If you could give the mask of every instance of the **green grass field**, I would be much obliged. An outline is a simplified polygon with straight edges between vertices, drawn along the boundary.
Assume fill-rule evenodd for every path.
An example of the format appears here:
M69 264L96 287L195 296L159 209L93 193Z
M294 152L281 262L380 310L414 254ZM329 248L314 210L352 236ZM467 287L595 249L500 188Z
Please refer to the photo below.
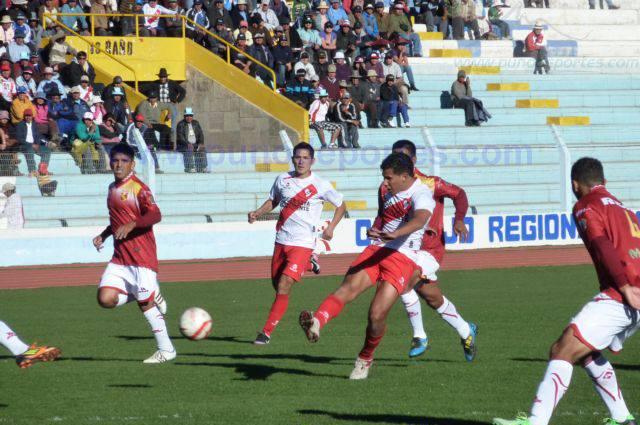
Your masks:
M135 305L107 311L97 307L94 287L4 291L0 293L0 316L24 338L62 347L62 360L20 371L5 350L0 358L0 424L406 424L472 425L489 423L493 416L513 416L518 410L527 411L545 367L548 348L579 308L598 290L592 266L498 270L441 272L442 288L465 318L480 324L478 359L470 364L465 362L457 335L432 310L422 308L432 347L420 360L409 361L407 354L411 333L402 305L395 306L368 381L351 382L347 378L363 341L368 303L374 291L365 294L325 328L319 344L308 344L297 324L297 313L304 308L314 309L339 282L340 277L311 278L294 290L289 311L267 347L256 347L250 344L265 320L274 293L268 281L244 281L205 283L163 283L163 292L169 304L168 321L179 355L171 365L144 365L140 362L155 351L155 342ZM576 368L570 391L561 403L552 424L575 425L600 424L607 411L582 370ZM631 412L638 413L640 400L640 362L637 355L640 339L628 341L625 351L613 360ZM214 333L208 340L193 343L178 336L178 314L191 305L208 309L214 320Z

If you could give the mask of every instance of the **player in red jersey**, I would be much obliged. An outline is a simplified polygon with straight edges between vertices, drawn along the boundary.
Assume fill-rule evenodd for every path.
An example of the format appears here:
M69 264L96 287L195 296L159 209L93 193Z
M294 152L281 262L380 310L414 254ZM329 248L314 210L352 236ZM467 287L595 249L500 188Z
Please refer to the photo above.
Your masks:
M438 284L436 273L440 267L445 252L444 229L444 202L446 198L452 199L455 207L455 216L453 230L463 242L469 236L464 220L468 207L467 195L463 189L444 180L437 176L427 176L415 168L415 174L433 193L436 205L424 235L418 261L422 273L417 272L413 278L410 286L415 288L402 295L401 298L413 329L413 337L409 353L409 357L417 357L426 351L428 344L428 339L423 325L421 308L418 295L450 325L457 331L460 337L466 361L473 361L476 354L476 345L477 325L464 320L452 302L444 296ZM392 147L393 152L404 153L412 158L414 165L417 161L415 144L408 140L398 140ZM380 191L381 196L385 189L382 185Z
M9 350L15 357L17 365L21 368L27 368L37 362L43 362L52 361L56 359L60 356L61 352L58 348L54 347L40 346L33 344L30 346L26 345L12 329L4 322L0 320L0 344Z
M263 329L258 334L254 342L257 346L269 344L273 331L287 310L291 289L296 282L300 282L305 271L309 269L312 253L316 243L316 232L319 227L324 202L331 202L336 208L332 219L327 225L321 238L331 241L335 228L346 212L343 196L327 181L312 172L311 168L315 161L313 147L307 143L301 142L294 147L292 159L294 171L281 174L276 178L267 201L258 209L248 213L248 222L253 223L261 216L273 210L279 205L281 209L276 227L276 234L274 252L272 257L271 272L272 284L277 293Z
M119 144L110 151L110 164L114 174L115 182L110 185L107 201L111 224L99 235L92 240L97 250L101 250L106 239L110 236L114 236L114 254L101 279L97 296L99 304L105 308L115 308L135 300L149 323L158 346L157 352L143 362L154 364L169 361L176 357L176 352L168 334L164 318L166 311L166 303L161 295L157 280L158 264L155 239L152 226L161 221L161 214L150 190L134 173L134 151L129 145Z
M584 157L578 160L571 169L572 189L578 200L573 209L573 216L579 233L594 263L600 285L600 293L583 307L550 350L550 361L543 379L538 388L529 417L521 416L514 420L494 419L495 425L547 425L557 404L568 389L574 364L581 364L594 383L594 387L610 411L611 418L606 420L606 425L638 425L625 403L612 366L600 352L607 348L615 352L621 350L623 342L640 327L640 231L640 226L635 212L627 208L606 189L602 164L596 159Z
M392 153L382 162L381 167L386 192L380 200L379 214L374 224L366 233L372 242L351 265L340 287L325 299L315 312L303 311L300 315L300 324L310 342L317 342L322 328L340 313L344 305L352 301L373 285L378 285L370 307L365 342L356 360L350 379L366 379L373 360L373 355L385 332L387 315L400 294L405 292L417 267L416 258L427 222L435 206L432 192L414 176L414 167L410 157L402 153Z

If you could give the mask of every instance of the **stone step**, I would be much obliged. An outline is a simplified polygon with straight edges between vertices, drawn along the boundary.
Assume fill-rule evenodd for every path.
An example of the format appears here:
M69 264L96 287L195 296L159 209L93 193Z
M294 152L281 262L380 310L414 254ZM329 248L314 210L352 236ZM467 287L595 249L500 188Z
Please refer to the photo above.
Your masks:
M549 116L551 117L547 117L547 124L551 125L568 126L583 126L590 125L590 117L586 116L571 116L555 117Z
M460 58L471 58L472 54L471 50L465 49L428 49L428 57L434 57L439 58L437 57Z
M516 99L516 108L559 108L559 99Z

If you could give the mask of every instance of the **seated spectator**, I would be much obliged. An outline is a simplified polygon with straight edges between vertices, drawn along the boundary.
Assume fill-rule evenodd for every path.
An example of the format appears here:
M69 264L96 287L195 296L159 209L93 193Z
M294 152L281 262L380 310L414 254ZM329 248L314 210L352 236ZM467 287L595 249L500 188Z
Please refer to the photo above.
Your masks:
M54 144L52 148L60 142L59 131L56 122L49 113L49 106L44 92L39 92L35 95L34 106L34 119L38 132L45 138Z
M176 137L175 133L177 125L178 110L177 105L183 101L186 95L186 90L176 81L169 79L170 74L168 73L166 68L161 68L157 74L158 78L157 80L145 86L143 93L154 92L158 94L158 101L168 109L170 115L167 120L171 119L171 145L174 149Z
M357 113L356 108L352 101L350 93L348 92L343 93L339 104L337 104L336 109L337 121L341 123L342 127L342 134L344 138L344 143L343 147L360 148L358 141L359 139L359 134L358 129L360 125L359 117Z
M84 11L77 1L78 0L69 0L60 8L60 13L67 16L61 16L60 21L66 26L72 30L83 35L90 35L88 24L85 15L83 17Z
M36 81L33 78L33 68L27 67L22 71L22 75L16 78L15 82L16 84L16 88L18 89L21 87L25 88L30 99L33 99L37 91Z
M348 80L352 74L350 65L346 61L344 53L345 52L339 51L335 55L336 77L339 80Z
M250 14L247 8L247 0L237 0L231 10L230 14L232 21L232 28L237 29L241 27L243 21L248 29L248 22ZM234 34L235 37L238 34Z
M66 63L66 55L76 55L77 51L69 45L66 41L66 36L64 32L59 30L50 38L50 42L46 49L49 54L49 66L54 67L61 64L63 67Z
M30 110L33 116L33 111L34 107L28 95L27 89L24 87L19 87L17 90L17 97L13 100L10 111L11 115L11 121L13 125L18 123L23 120L24 113L26 110Z
M345 59L348 59L348 64L352 63L356 55L356 45L357 41L356 37L352 31L351 24L347 19L347 21L343 21L340 27L340 30L337 35L336 47L338 51L341 51L345 57Z
M536 62L535 63L534 74L542 74L543 67L547 75L550 73L550 67L546 47L547 43L544 36L542 22L537 20L531 33L526 36L525 43L525 55L534 58Z
M158 0L150 0L142 7L142 11L145 16L144 19L144 27L150 36L165 36L164 30L159 26L160 20L159 15L176 15L175 11L158 4Z
M248 53L254 58L267 67L272 69L274 65L273 56L269 48L265 43L265 34L260 32L254 34L254 44L249 49ZM265 85L271 87L275 82L272 81L272 75L264 68L256 65L255 70L255 75L260 78Z
M294 66L294 72L296 72L300 69L305 69L305 77L309 82L316 74L314 66L310 62L310 57L307 52L303 51L300 55L300 59Z
M292 29L290 25L290 20L284 16L280 21L283 31L283 35L286 36L289 41L289 44L293 51L296 53L302 50L302 42L298 33L296 29Z
M348 91L351 95L351 102L355 105L356 109L357 116L360 117L360 112L364 111L364 99L366 95L365 88L361 81L363 79L357 71L353 71L351 78L351 85L348 89Z
M288 5L284 0L270 0L270 8L275 14L277 18L280 25L282 25L283 20L287 18L290 22L291 17Z
M249 61L247 56L248 54L248 47L247 47L245 34L241 33L237 35L237 39L235 47L239 50L232 50L231 55L231 62L237 67L247 74L251 74L251 68L252 62ZM246 34L250 34L248 30ZM246 53L247 55L243 54Z
M159 144L157 147L165 149L173 149L170 139L171 137L171 129L161 121L161 116L163 111L168 111L170 114L170 110L166 104L158 102L158 94L154 91L148 93L148 98L137 106L136 111L136 116L143 116L147 127L151 128L155 131L159 132L160 136Z
M76 86L71 88L69 95L61 102L61 106L59 108L55 108L57 113L57 122L59 130L62 136L67 139L64 143L70 144L74 137L77 124L83 119L85 113L90 111L88 104L80 98L80 88ZM55 98L55 92L49 95ZM50 111L52 108L50 104Z
M388 30L389 14L385 10L385 3L382 1L376 1L375 4L375 12L374 12L377 24L378 30L378 35L379 35L377 39L385 39L388 35Z
M238 29L235 30L233 34L237 42L241 33L244 37L244 41L246 46L251 46L253 43L253 38L252 34L248 29L248 22L246 21L240 21ZM242 1L247 1L245 0L239 0Z
M309 109L310 128L314 129L316 132L320 141L322 148L337 148L336 142L341 132L341 124L328 121L327 116L330 106L328 99L329 93L325 90L321 90L319 97L311 105ZM324 133L325 129L331 133L331 139L329 145L326 144Z
M505 6L496 0L489 0L490 6L488 12L488 17L491 25L497 27L500 31L501 39L511 40L510 28L507 22L501 19L503 13L502 8Z
M16 139L20 150L25 156L30 178L39 175L48 175L48 165L50 157L50 151L42 137L38 131L37 127L33 121L33 113L30 109L26 109L23 115L24 119L16 125ZM40 158L40 162L37 171L33 154L37 154Z
M39 22L43 23L43 26L46 22L46 28L47 28L45 32L46 36L53 36L56 32L57 23L56 22L57 18L58 10L53 0L45 0L43 4L39 7L38 12ZM49 17L45 17L45 14L51 15Z
M69 87L78 86L81 84L83 75L88 77L88 84L93 85L96 75L94 67L87 61L87 52L81 51L77 53L75 60L74 60L62 69L61 74L61 80L63 84Z
M317 13L313 19L314 26L317 30L321 31L324 29L327 22L331 22L327 14L329 7L326 1L323 0L318 4L317 9Z
M53 92L57 92L62 98L66 98L64 87L62 83L55 77L53 68L47 66L44 70L44 79L40 81L37 87L37 92L43 92L49 97Z
M115 86L111 92L111 97L107 99L104 106L106 111L113 116L120 132L122 133L129 124L130 113L130 109L125 97L125 93L123 89Z
M75 131L75 138L72 143L71 153L76 163L81 169L81 174L92 174L96 172L106 172L106 166L104 150L101 145L101 140L99 128L93 121L93 114L90 112L86 112L80 121L77 123Z
M378 115L378 107L380 100L380 88L381 84L379 82L377 73L373 70L369 70L367 76L367 80L363 82L364 90L365 94L363 102L364 106L363 110L367 117L367 128L379 128Z
M22 175L18 170L17 164L19 163L16 154L18 147L17 142L14 138L10 137L10 127L11 129L10 119L8 111L2 110L0 112L0 176L20 176Z
M9 15L5 14L0 21L0 45L8 46L14 39L15 33L13 27L13 21Z
M24 51L20 53L20 58L17 62L13 63L12 70L12 75L16 77L20 76L22 73L23 69L29 65L29 59L30 55L28 51ZM5 60L11 60L6 57L6 55L5 54Z
M176 13L171 17L167 17L163 18L164 25L166 33L168 37L182 37L182 21L181 16L184 16L186 14L186 10L179 5L177 0L169 0L168 5L169 9Z
M470 80L466 75L465 70L460 70L457 76L457 80L452 84L451 91L451 97L454 107L455 108L464 109L465 115L465 126L480 126L482 122L486 122L491 116L484 108L481 101L473 97Z
M185 108L184 117L178 124L177 131L177 137L178 149L183 152L185 173L208 173L207 166L206 146L204 140L204 134L198 121L194 120L194 116L192 108Z
M340 0L331 0L331 6L327 13L329 20L333 23L334 27L334 31L339 31L340 26L344 21L348 21L348 17L347 13L341 4Z
M31 52L29 46L25 42L25 34L21 29L15 32L13 41L9 43L8 50L10 60L15 63L19 62L22 54L26 54L27 61Z
M403 103L408 105L408 96L409 92L408 90L409 86L405 83L403 77L403 73L400 67L393 59L393 53L389 52L384 56L383 71L385 75L393 75L395 79L395 83L397 87Z
M98 125L102 125L104 117L107 113L103 100L100 95L96 95L91 98L89 102L88 102L90 106L90 110L93 115L93 121Z
M214 26L211 31L214 34L220 38L228 43L233 44L233 37L231 33L225 26L224 19L222 18L218 18L214 21ZM214 37L210 37L209 43L211 51L216 54L220 55L226 59L226 45Z
M14 80L11 76L11 68L9 64L3 63L0 67L0 110L9 110L12 102L17 93L17 87Z
M406 43L397 43L397 48L395 52L393 52L393 57L394 61L398 64L403 74L406 73L409 82L409 86L412 91L419 91L417 87L415 86L415 82L411 66L409 62L408 55L406 49Z
M302 107L306 109L308 108L313 98L313 93L309 81L305 79L306 73L305 69L300 68L295 71L295 78L287 83L285 94L285 96Z
M329 57L333 58L335 54L336 50L336 46L337 36L334 30L334 25L328 20L324 25L324 30L320 37L322 42L321 46L324 51L326 51Z
M336 77L336 68L335 64L331 64L328 68L328 73L326 77L320 80L320 84L327 92L332 105L338 101L339 87L339 81Z
M365 68L367 72L371 70L375 71L378 76L378 81L382 84L385 80L385 75L383 71L383 66L380 62L378 53L372 52L370 56L369 55L369 60L367 64L365 64Z
M80 90L80 98L89 104L94 94L94 90L90 83L88 75L83 75L80 79L80 85L78 86Z
M99 126L100 135L102 140L102 145L107 155L109 155L113 147L121 142L122 138L122 131L120 131L114 116L108 113L103 117L103 122Z
M292 66L293 56L288 40L283 34L278 41L278 45L273 48L273 53L278 87L285 87L287 79L287 74L291 72L293 68Z
M220 19L222 20L222 24L224 28L229 29L233 27L233 21L228 11L224 7L224 0L213 0L208 9L208 19L211 24L216 23Z
M36 82L36 84L44 78L43 72L45 67L41 61L39 53L33 50L30 56L29 66L33 71L33 78Z
M320 48L322 42L320 38L319 33L313 28L314 22L310 17L306 17L303 21L303 27L297 30L302 43L302 48L306 51L311 55Z
M112 82L104 88L101 94L104 99L111 99L113 90L117 87L121 89L122 93L122 97L126 102L126 95L123 84L123 80L121 76L117 76L113 78Z
M370 2L365 5L365 10L362 16L363 20L363 27L365 34L371 38L372 40L376 40L380 38L376 16L374 10L374 4ZM384 3L383 8L384 10Z
M270 0L262 0L259 5L254 11L254 14L259 14L261 18L264 23L264 28L268 31L273 31L279 24L278 18L276 14L273 10L269 8Z
M134 117L133 122L129 124L124 134L124 139L136 152L139 157L141 157L136 140L138 137L142 143L145 143L151 154L155 167L155 172L158 174L163 174L163 171L160 169L157 157L156 150L159 143L153 128L149 126L145 123L145 117L139 114Z
M110 35L109 22L109 18L107 14L112 12L109 4L105 3L105 0L93 0L90 9L90 13L95 14L93 18L93 34L96 36L106 36ZM106 16L99 16L104 15Z
M393 12L389 14L387 31L389 35L389 39L392 39L392 35L395 35L395 42L400 38L405 39L410 41L410 55L416 57L422 56L422 47L420 37L412 29L411 24L405 12L405 7L403 3L399 2L393 6Z
M384 127L397 127L396 122L396 118L399 111L402 115L405 123L405 127L410 127L407 105L402 103L395 81L395 77L390 74L386 76L386 81L380 88L381 107L380 114L380 124Z
M317 61L313 63L314 73L321 79L327 76L329 63L327 56L327 53L321 50L317 55Z
M367 78L367 71L365 67L364 59L359 56L355 58L354 63L352 69L353 72L357 72L361 78Z
M29 44L31 41L31 35L25 12L23 10L19 10L15 16L15 21L13 25L14 27L14 32L21 32L25 35L24 40L25 44Z
M251 16L249 22L250 26L249 30L252 34L254 42L256 37L255 37L257 33L263 34L265 39L264 44L266 46L272 46L273 44L271 33L265 26L265 23L260 14L255 13Z
M349 15L348 19L349 21L353 26L355 29L355 25L359 22L362 28L362 26L364 26L365 21L363 15L363 10L362 6L358 5L352 7L351 12Z

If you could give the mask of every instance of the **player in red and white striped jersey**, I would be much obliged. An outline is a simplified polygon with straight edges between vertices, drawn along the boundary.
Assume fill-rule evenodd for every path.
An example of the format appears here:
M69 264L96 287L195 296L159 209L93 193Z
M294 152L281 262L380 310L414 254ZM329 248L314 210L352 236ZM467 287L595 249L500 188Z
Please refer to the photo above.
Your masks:
M366 232L372 242L351 265L340 287L323 301L316 312L304 311L300 314L300 324L310 342L318 341L321 329L341 312L345 304L351 302L370 287L377 285L376 293L371 303L365 343L356 360L355 367L349 379L365 379L373 360L373 355L385 332L387 315L400 294L406 292L412 276L418 267L416 262L426 225L435 207L432 191L414 176L414 166L410 157L402 153L392 153L381 164L382 173L387 191L380 200L379 214L373 226Z
M333 217L323 232L322 239L331 240L335 228L346 212L342 194L336 191L330 183L312 172L311 168L315 160L313 146L303 142L294 147L292 160L294 167L294 171L281 174L276 179L270 191L269 199L258 209L247 214L249 223L253 223L261 216L280 206L281 210L276 226L275 246L271 266L272 284L277 293L265 325L254 342L257 345L269 344L273 331L286 312L289 301L289 295L294 284L300 281L309 264L316 241L316 235L323 209L324 202L329 202L336 207Z

